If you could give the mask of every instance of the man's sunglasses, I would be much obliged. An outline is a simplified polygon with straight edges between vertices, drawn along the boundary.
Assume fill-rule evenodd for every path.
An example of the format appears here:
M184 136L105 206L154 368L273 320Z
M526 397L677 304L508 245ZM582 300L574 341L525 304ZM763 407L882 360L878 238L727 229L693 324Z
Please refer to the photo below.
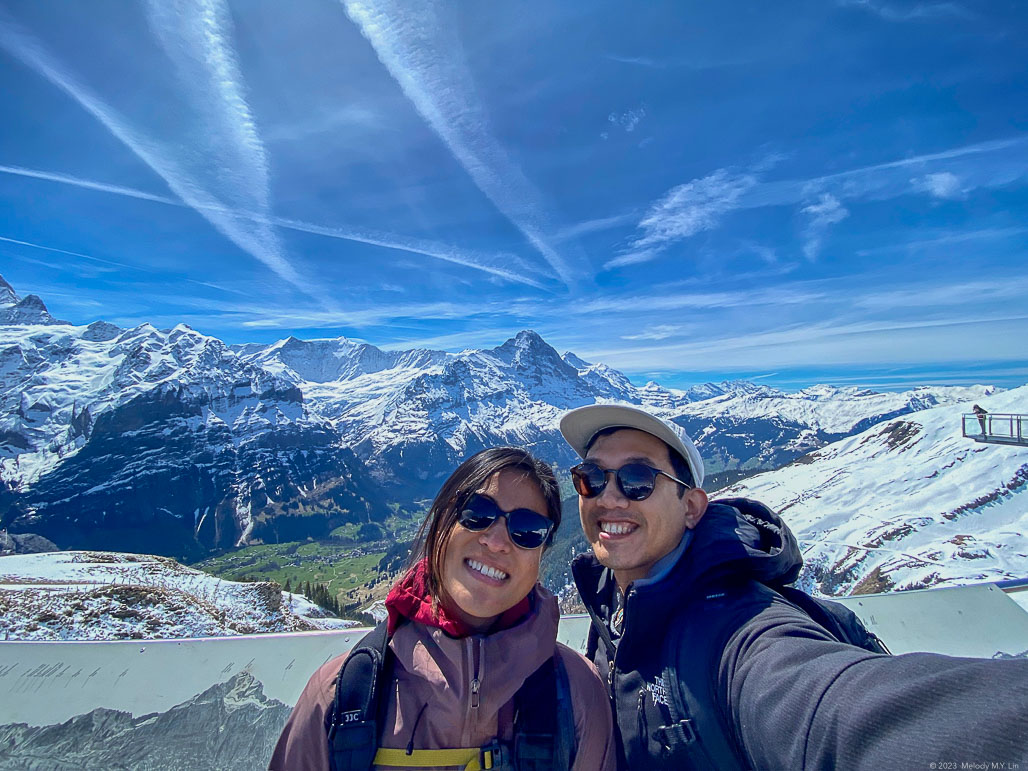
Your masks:
M544 545L555 525L552 520L530 509L520 508L505 512L489 497L476 493L466 501L456 520L468 531L485 531L500 517L505 518L507 530L511 541L518 547L526 549L535 549Z
M607 484L607 474L614 474L619 488L624 497L632 501L643 501L653 493L658 476L664 476L680 485L689 488L694 487L664 471L642 463L635 462L626 464L617 469L604 469L591 462L585 462L570 469L575 488L579 495L585 498L592 498L601 495Z

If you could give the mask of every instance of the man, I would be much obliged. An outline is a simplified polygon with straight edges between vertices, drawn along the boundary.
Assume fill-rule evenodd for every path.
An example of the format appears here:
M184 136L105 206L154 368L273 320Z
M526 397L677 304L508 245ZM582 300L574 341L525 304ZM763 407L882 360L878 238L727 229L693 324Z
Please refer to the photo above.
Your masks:
M584 532L593 550L573 563L576 584L593 621L588 653L607 682L615 713L622 769L688 768L959 768L961 762L1018 764L1028 760L1028 660L965 660L933 654L880 655L840 642L772 588L793 582L803 562L795 538L778 516L757 502L740 499L707 503L700 454L683 430L630 406L594 405L570 411L561 421L562 435L584 460L573 472Z

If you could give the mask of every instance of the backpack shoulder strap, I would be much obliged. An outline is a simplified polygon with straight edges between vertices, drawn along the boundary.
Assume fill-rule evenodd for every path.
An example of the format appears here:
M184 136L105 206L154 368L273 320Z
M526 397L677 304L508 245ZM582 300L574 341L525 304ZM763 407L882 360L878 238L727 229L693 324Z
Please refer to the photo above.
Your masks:
M867 628L855 613L840 603L829 600L813 597L793 586L774 586L774 590L789 602L805 612L819 625L823 627L838 640L875 653L891 653L881 639Z
M571 769L576 752L576 737L568 674L558 652L530 675L515 695L515 708L513 762L515 771L544 771L550 769Z
M676 611L665 636L662 653L665 664L663 674L669 697L670 724L657 729L655 736L664 746L665 757L675 768L683 767L716 771L751 768L737 747L734 729L718 702L715 683L723 650L738 626L735 616L730 609L734 590L701 592L700 596Z
M386 623L382 622L355 645L343 664L336 681L335 696L326 718L326 730L328 738L331 771L366 771L371 768L380 737L381 701L380 694L384 683L388 645Z

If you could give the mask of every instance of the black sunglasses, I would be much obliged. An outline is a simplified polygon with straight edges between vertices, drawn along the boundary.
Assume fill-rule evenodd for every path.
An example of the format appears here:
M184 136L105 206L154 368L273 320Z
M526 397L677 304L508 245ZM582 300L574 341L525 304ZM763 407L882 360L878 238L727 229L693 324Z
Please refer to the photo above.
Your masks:
M662 475L682 486L689 488L694 487L664 471L642 463L634 462L626 464L617 469L604 469L592 462L585 462L570 469L575 488L579 495L585 498L592 498L600 495L607 486L607 474L614 474L619 488L624 497L632 501L643 501L651 495L655 487L657 477Z
M504 518L510 539L516 546L526 549L535 549L545 545L555 525L552 520L530 509L520 508L507 512L503 511L494 500L484 495L475 493L467 501L458 515L457 520L461 526L470 531L482 531L487 529L500 517Z

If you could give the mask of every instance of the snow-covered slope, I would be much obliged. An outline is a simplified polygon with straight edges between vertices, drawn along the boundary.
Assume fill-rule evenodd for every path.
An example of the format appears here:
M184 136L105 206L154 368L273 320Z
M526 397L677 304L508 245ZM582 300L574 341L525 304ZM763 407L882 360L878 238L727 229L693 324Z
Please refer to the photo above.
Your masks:
M934 408L876 424L868 430L825 447L781 469L752 477L724 490L718 495L754 497L778 510L800 539L805 551L805 578L825 594L843 594L1028 577L1028 447L980 443L962 436L961 413L970 411L970 402ZM976 401L992 413L1023 413L1028 402L1028 385Z
M144 555L78 551L0 557L0 615L3 619L4 640L98 640L202 637L351 627L357 623L328 617L324 612L301 596L283 592L276 583L232 583L183 566L168 558Z
M817 385L792 393L750 383L721 383L728 388L710 398L694 401L671 413L674 420L684 427L696 441L709 468L770 469L835 440L860 431L883 420L945 404L979 400L998 391L993 386L943 387L921 387L901 392L878 392L866 389Z

